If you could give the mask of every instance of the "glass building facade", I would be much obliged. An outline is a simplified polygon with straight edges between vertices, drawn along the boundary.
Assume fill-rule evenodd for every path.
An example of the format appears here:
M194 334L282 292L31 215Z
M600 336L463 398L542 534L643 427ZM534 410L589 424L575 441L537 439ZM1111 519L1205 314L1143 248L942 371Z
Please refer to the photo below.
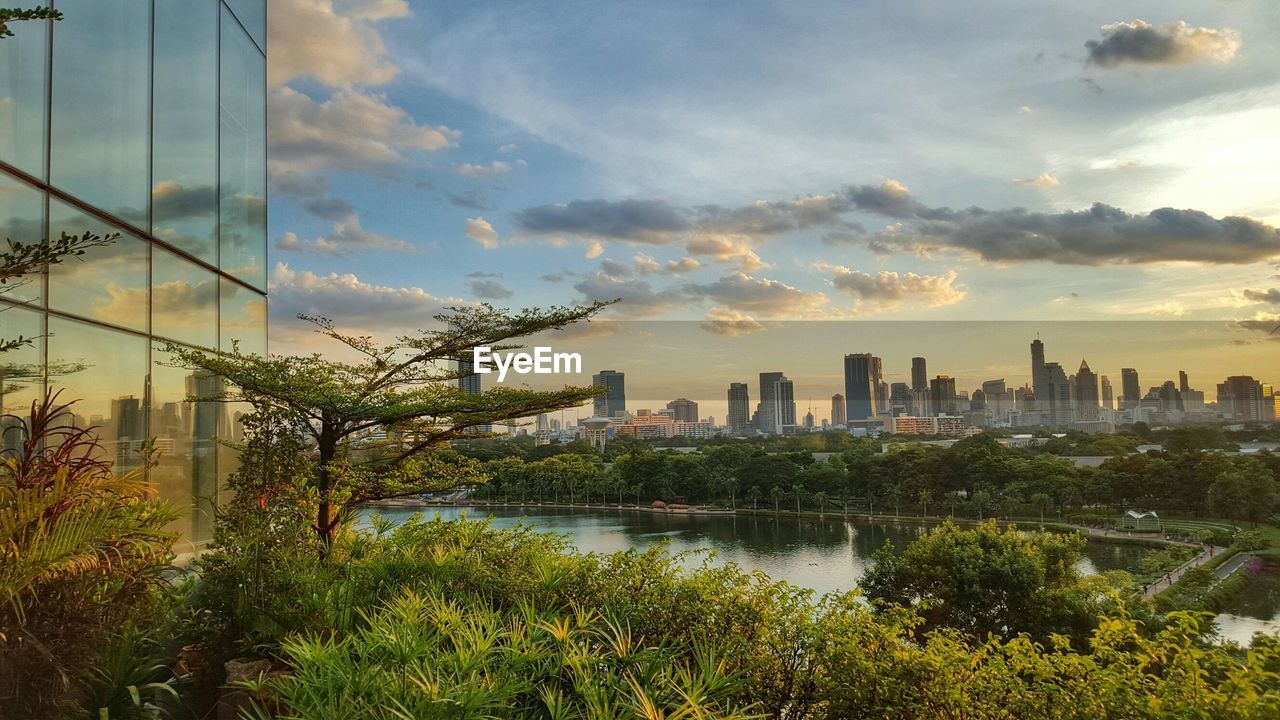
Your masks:
M234 468L234 454L216 441L238 435L234 409L217 403L193 403L185 398L217 390L215 380L166 365L166 341L202 348L266 353L266 0L54 0L63 21L13 23L14 37L0 40L0 237L30 243L65 233L120 233L116 242L53 267L0 298L0 338L37 337L32 345L0 355L0 404L5 414L23 414L48 386L75 402L76 423L97 426L105 455L121 472L140 467L148 440L159 454L148 480L183 513L175 527L188 551L208 540L221 479Z

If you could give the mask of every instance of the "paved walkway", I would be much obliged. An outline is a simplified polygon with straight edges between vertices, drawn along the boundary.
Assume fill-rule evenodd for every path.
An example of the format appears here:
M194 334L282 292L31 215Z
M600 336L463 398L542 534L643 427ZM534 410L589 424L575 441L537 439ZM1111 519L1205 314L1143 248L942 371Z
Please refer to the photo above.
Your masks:
M1220 547L1209 547L1153 584L1147 587L1144 593L1144 598L1152 598L1156 595L1168 589L1181 578L1187 570L1204 564L1213 558L1218 557L1228 549ZM1248 553L1241 553L1216 569L1216 573L1219 578L1224 578L1247 560Z

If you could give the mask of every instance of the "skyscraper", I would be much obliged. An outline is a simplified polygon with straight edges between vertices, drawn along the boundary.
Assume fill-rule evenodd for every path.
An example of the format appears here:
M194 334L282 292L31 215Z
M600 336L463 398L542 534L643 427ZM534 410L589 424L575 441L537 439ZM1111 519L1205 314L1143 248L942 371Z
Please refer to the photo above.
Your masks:
M848 354L844 356L844 369L846 408L846 420L850 422L874 417L878 414L877 397L880 393L880 360L870 354Z
M774 372L759 373L759 401L755 421L756 429L765 433L777 433L779 425L776 400L776 384L786 376L781 372Z
M944 375L939 375L930 381L930 392L933 415L956 415L958 410L957 405L956 383L954 378Z
M612 370L603 370L592 376L592 383L594 387L607 388L607 392L594 398L593 414L598 417L616 417L626 412L625 387L625 373Z
M1178 388L1180 392L1185 392L1191 389L1189 385L1189 380L1187 372L1184 370L1179 370L1179 381Z
M896 382L891 385L889 404L889 410L890 414L897 416L900 415L910 415L912 405L910 388L906 383Z
M785 426L795 426L797 419L794 395L794 387L792 381L782 376L775 383L774 387L775 407L774 414L776 425L774 432L782 433Z
M926 368L926 359L923 357L913 357L911 360L911 390L918 392L927 391L929 387Z
M33 344L5 355L5 364L41 369L33 382L5 382L0 414L25 408L48 387L77 400L76 415L102 419L100 459L117 461L116 471L141 469L160 495L180 512L181 551L188 552L209 539L207 524L197 528L191 521L201 489L216 491L218 480L237 468L237 452L209 449L236 426L224 404L195 409L186 394L186 371L164 366L166 340L216 351L238 346L246 355L267 353L266 109L265 2L206 0L124 1L58 0L63 20L12 22L13 36L0 41L0 238L31 245L65 234L121 234L115 242L91 249L77 261L53 266L34 283L0 297L0 338L37 337ZM173 444L162 468L146 468L133 444L171 426L176 411L193 433L218 433ZM79 371L59 376L55 369L88 357ZM24 8L52 3L16 3Z
M1090 422L1098 420L1099 398L1098 377L1089 367L1086 361L1082 359L1080 367L1075 377L1075 398L1075 416L1077 420L1084 422Z
M847 409L845 397L841 394L837 393L831 397L831 424L834 426L842 426L846 425L846 415Z
M668 403L666 407L672 411L672 417L674 422L697 422L699 418L698 407L697 402L684 398L679 398Z
M1114 410L1114 404L1113 389L1108 376L1103 375L1100 379L1103 408L1110 410Z
M1219 410L1231 419L1245 421L1260 421L1264 418L1262 384L1250 376L1231 376L1217 386Z
M1031 354L1031 372L1033 392L1037 401L1041 400L1047 390L1046 385L1047 379L1044 343L1037 338L1030 344Z
M1121 409L1127 409L1136 408L1140 404L1142 397L1142 393L1140 387L1138 374L1135 368L1122 368L1121 372L1122 378L1122 382Z
M748 431L750 422L750 406L748 385L744 383L731 383L727 392L728 406L728 412L726 423L730 434L741 435Z
M1043 394L1037 390L1037 406L1046 416L1047 423L1053 427L1067 426L1073 421L1072 394L1071 384L1060 363L1053 362L1044 364Z

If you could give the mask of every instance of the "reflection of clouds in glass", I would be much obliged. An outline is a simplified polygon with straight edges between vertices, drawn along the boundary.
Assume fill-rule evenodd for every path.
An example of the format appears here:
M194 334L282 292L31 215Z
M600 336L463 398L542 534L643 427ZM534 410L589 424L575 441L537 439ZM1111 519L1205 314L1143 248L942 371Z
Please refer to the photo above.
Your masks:
M130 236L123 236L111 245L93 249L80 260L71 260L49 268L50 308L90 318L95 318L133 329L145 330L147 326L146 306L123 313L106 314L104 308L111 306L114 296L129 291L141 292L144 300L148 283L147 272L147 244Z
M221 284L220 296L221 312L221 349L229 352L237 342L241 353L266 355L266 332L267 302L264 296L224 279Z

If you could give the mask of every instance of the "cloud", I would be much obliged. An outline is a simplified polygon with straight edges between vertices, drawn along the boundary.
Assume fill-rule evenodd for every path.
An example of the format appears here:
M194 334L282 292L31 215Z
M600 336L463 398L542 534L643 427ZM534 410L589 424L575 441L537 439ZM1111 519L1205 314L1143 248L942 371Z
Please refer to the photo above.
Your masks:
M685 249L692 255L708 256L720 262L737 263L745 272L755 272L767 266L752 248L745 238L716 235L698 235L689 241Z
M764 330L764 326L749 315L728 308L716 307L708 311L707 320L699 326L707 332L723 336L734 337Z
M455 171L463 176L471 178L488 178L504 176L510 173L512 169L511 164L501 161L492 161L489 165L466 163L455 165Z
M607 258L601 261L600 268L600 272L612 278L627 278L633 275L631 267L619 262Z
M505 300L513 297L514 293L500 282L502 274L478 272L468 274L465 282L468 288L475 297L484 300Z
M352 171L384 173L405 163L407 152L436 152L456 145L461 133L446 127L420 125L403 109L390 105L383 96L353 89L339 89L321 103L288 86L272 91L270 98L269 128L272 176L295 177L300 174L324 171Z
M1240 329L1264 334L1264 340L1280 341L1280 314L1258 313L1252 318L1232 322L1233 327Z
M340 198L326 198L315 198L307 201L302 205L306 210L317 217L333 222L337 222L355 213L354 207L347 201Z
M765 318L811 316L820 312L828 302L828 298L822 292L806 292L782 282L765 278L757 278L742 272L735 272L712 283L700 284L686 284L682 289L688 296L708 299L720 305Z
M842 266L819 263L818 269L834 273L832 280L833 286L852 295L855 311L879 311L891 309L910 303L927 305L933 307L951 305L960 302L967 294L966 290L956 286L957 273L953 271L941 276L921 275L914 273L901 274L891 271L882 271L874 275Z
M486 212L493 211L495 208L477 188L471 188L461 193L452 193L447 196L449 202L456 207L469 210Z
M497 151L501 153L510 153L514 152L518 149L518 145L514 144L505 144L498 147Z
M657 315L680 306L685 300L679 291L655 291L649 282L636 279L619 279L601 271L585 277L574 285L574 289L581 293L583 301L587 303L617 299L622 301L610 308L612 314L630 317L645 317Z
M278 238L275 244L276 249L286 251L313 252L327 254L345 254L361 249L384 249L402 252L412 252L417 249L409 243L389 238L362 228L358 215L352 213L335 222L331 233L317 237L311 241L302 240L293 232L287 232Z
M701 268L702 264L692 257L684 257L678 260L669 260L664 264L652 257L642 253L638 253L633 258L633 265L636 271L642 274L666 274L671 275L687 273Z
M1192 26L1184 21L1155 26L1140 20L1105 25L1101 29L1103 39L1087 41L1088 63L1104 67L1113 67L1126 63L1172 66L1201 61L1228 62L1235 58L1241 45L1240 33L1231 29L1216 29Z
M1020 179L1014 179L1011 181L1014 185L1025 186L1053 187L1061 185L1060 181L1055 177L1047 173L1043 173L1034 178Z
M524 232L539 235L566 235L594 239L610 239L652 244L665 244L677 238L691 226L676 208L661 200L632 200L610 201L598 200L577 200L566 204L546 205L529 208L516 213L514 219L516 226Z
M1280 305L1280 288L1273 288L1265 290L1257 290L1247 289L1243 291L1243 297L1255 303L1264 303L1276 305Z
M152 190L153 214L158 218L163 218L167 221L204 215L212 215L216 206L216 188L208 186L187 187L175 182L165 181L155 183Z
M467 219L464 232L465 236L474 240L487 250L497 249L499 242L499 236L490 223L482 217Z
M604 245L598 241L592 241L588 246L584 254L586 259L594 259L602 255L604 251Z
M896 180L889 179L878 186L865 185L857 186L849 186L844 189L844 194L853 205L857 209L875 214L902 218L911 216L920 210L921 205L913 199L907 186Z
M347 0L334 3L329 0L272 0L268 5L269 48L268 81L272 87L279 87L295 79L310 78L332 87L349 87L355 85L380 85L392 81L399 69L387 58L385 45L372 21L407 16L407 4L385 0L357 1ZM396 14L397 6L403 6L403 14Z
M1018 114L1028 115L1033 114L1036 112L1034 108L1030 106L1024 105L1018 108Z

